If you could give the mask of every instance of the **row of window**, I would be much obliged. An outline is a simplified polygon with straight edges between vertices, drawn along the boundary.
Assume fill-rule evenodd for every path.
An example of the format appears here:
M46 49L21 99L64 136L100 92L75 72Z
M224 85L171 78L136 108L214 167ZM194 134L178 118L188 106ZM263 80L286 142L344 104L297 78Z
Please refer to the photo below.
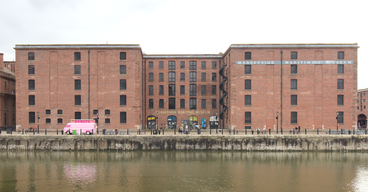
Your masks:
M80 61L81 59L81 52L74 52L74 60L76 61ZM28 52L28 60L35 60L35 53L33 52ZM120 52L120 60L126 60L126 52Z
M4 124L6 127L7 123L7 113L4 113ZM15 114L12 114L12 122L15 123Z
M293 60L297 60L298 58L298 53L296 52L291 52L290 58ZM344 51L338 51L337 59L344 59ZM251 52L245 52L245 60L251 60L252 56L251 58Z
M189 109L192 110L197 109L197 103L196 98L190 98L190 104ZM176 109L176 99L174 98L169 98L169 102L168 109ZM201 99L201 109L207 109L207 103L206 99ZM161 109L165 108L164 103L164 99L159 99L159 108ZM180 99L180 109L185 109L185 99ZM212 99L212 109L216 109L217 107L217 101L216 99ZM149 108L152 109L154 108L154 99L149 99Z
M34 75L35 73L35 65L28 65L28 74L30 75ZM76 75L80 75L81 73L81 65L74 65L74 74ZM120 74L126 74L126 65L120 65Z
M32 79L28 81L28 90L35 90L35 80ZM126 90L126 79L120 79L120 90ZM81 90L81 80L75 80L75 90Z
M175 96L176 94L175 89L176 85L174 84L169 84L168 87L168 95L171 96ZM196 96L197 94L197 85L195 84L191 84L189 87L190 92L190 96ZM205 85L201 85L201 95L206 95L207 93L207 86ZM149 85L148 88L148 94L150 95L154 95L154 85ZM164 95L164 85L159 85L159 95ZM185 85L180 85L180 95L185 95ZM212 85L212 94L215 95L216 95L217 91L217 87L216 85Z
M125 95L121 95L120 98L122 104L122 100L125 100L125 105L126 103L126 97ZM46 115L51 115L51 110L49 109L48 108L45 112ZM57 114L60 115L64 114L63 113L63 110L59 109L58 111L57 109ZM105 110L105 115L110 115L110 110L106 109L108 110ZM97 115L98 114L98 110L93 110L93 115Z
M29 112L29 123L35 123L36 117L36 113L34 112ZM120 123L125 123L127 122L126 113L127 112L120 112ZM82 119L81 112L75 112L75 119ZM58 118L57 121L57 123L63 123L63 119L62 118ZM51 119L50 118L46 118L46 123L51 123ZM108 118L106 118L105 121L105 123L110 123L110 119Z
M344 95L337 95L337 105L344 105ZM291 95L290 98L291 105L297 105L298 96L296 95ZM251 95L245 95L245 105L251 105Z
M337 82L337 89L344 89L344 79L338 79ZM251 90L251 81L250 79L246 79L245 82L245 90ZM297 89L297 79L291 79L291 82L290 89Z
M298 122L298 116L297 112L291 112L290 121L291 119L290 123L293 124L297 124ZM344 123L344 112L338 112L337 119L337 123L341 124ZM245 124L250 124L252 123L251 118L251 112L245 112Z
M171 72L171 70L168 74L168 81L171 82L175 82L176 80L176 76L175 72ZM191 82L197 82L197 73L192 71L192 72L189 73L190 81ZM148 80L149 82L153 82L154 80L154 73L149 73L148 76ZM207 73L201 73L201 81L204 82L206 81L207 77ZM163 82L164 80L164 73L159 73L159 82ZM213 81L217 81L217 73L212 73L211 80ZM185 81L185 73L180 73L180 81Z
M291 65L290 70L290 74L297 74L298 72L298 66L296 65ZM344 65L342 64L338 64L337 67L337 73L340 74L344 74ZM251 74L251 65L245 65L245 74Z
M126 95L120 95L120 105L124 106L125 104L126 106L126 102L127 100ZM35 95L29 95L29 105L35 105ZM81 95L75 95L75 105L81 105ZM46 114L50 114L51 112L50 110L46 110ZM58 110L58 114L62 114L62 110Z
M174 61L169 61L168 64L168 70L175 70L176 68L176 62ZM197 68L197 62L195 61L190 61L190 70L196 70ZM207 64L206 61L202 61L201 64L201 69L205 69L207 68ZM153 61L149 61L148 67L149 69L153 69L154 67L154 63ZM217 61L212 61L212 69L216 69L217 67ZM180 68L183 69L185 68L185 61L180 61ZM162 69L164 68L164 63L163 61L159 61L159 68Z

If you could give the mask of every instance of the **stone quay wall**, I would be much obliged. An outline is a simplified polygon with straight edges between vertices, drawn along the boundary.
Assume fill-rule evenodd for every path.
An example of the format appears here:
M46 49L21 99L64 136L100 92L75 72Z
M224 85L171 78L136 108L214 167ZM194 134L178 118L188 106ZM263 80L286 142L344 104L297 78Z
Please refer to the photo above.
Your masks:
M231 150L238 151L368 151L368 136L362 135L294 135L287 136L283 135L262 135L251 136L247 135L241 136L154 136L139 136L101 135L94 135L90 136L86 135L79 136L75 135L71 136L45 136L35 135L31 136L13 135L0 135L0 150L54 150L58 151L99 150L188 150L220 150L227 151Z

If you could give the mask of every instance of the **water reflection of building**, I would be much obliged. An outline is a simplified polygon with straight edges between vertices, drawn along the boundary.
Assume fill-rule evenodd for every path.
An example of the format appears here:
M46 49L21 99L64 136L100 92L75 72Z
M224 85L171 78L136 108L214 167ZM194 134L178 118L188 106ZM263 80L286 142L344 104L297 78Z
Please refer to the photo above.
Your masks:
M367 124L368 108L365 106L367 106L366 99L368 99L368 89L359 89L358 92L357 97L358 97L357 101L358 121L358 128L367 128Z

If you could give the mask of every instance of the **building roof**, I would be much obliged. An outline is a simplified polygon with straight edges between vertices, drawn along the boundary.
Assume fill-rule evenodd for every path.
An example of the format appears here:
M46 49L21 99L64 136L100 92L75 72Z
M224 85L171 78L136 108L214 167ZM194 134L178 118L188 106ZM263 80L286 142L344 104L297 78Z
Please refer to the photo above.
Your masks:
M358 89L357 92L363 92L368 91L368 88L364 88L366 89Z
M171 59L180 58L185 59L196 58L213 59L218 59L222 58L222 54L146 54L142 56L144 57L142 58L147 59L153 59L157 58L164 59Z
M14 49L72 49L92 49L111 48L125 48L123 49L130 48L136 48L141 49L140 45L138 44L21 44L19 45L15 45Z

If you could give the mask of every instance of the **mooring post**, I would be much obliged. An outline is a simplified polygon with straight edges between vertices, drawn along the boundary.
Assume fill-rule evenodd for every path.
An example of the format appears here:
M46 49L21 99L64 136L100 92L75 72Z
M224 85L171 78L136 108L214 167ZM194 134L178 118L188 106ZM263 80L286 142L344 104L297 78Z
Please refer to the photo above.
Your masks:
M307 134L307 129L305 129L305 134Z

